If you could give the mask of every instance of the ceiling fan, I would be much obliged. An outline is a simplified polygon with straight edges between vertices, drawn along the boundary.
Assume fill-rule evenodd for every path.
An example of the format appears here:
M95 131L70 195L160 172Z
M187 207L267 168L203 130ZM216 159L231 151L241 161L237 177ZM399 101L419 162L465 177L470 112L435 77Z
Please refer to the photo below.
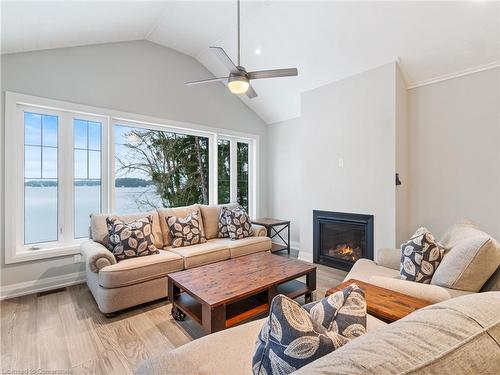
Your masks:
M237 65L235 65L224 50L223 48L211 46L210 48L221 62L226 66L230 73L228 77L222 77L186 82L185 85L192 85L216 82L227 80L227 84L230 91L234 94L246 94L250 99L256 97L257 94L250 84L250 81L256 79L273 78L291 76L297 76L298 74L297 68L291 68L267 70L247 72L245 68L240 65L240 0L237 0L237 32L238 46Z

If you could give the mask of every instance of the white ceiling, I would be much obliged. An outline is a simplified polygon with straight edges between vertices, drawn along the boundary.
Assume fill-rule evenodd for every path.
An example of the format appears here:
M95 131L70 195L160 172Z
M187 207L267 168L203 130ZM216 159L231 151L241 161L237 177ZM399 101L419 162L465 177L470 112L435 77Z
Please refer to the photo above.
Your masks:
M300 115L300 93L398 59L410 86L438 78L500 63L500 1L427 2L413 1L388 2L322 1L242 1L242 64L249 70L267 69L283 67L299 67L299 77L253 81L253 85L259 96L252 100L242 97L243 101L269 124ZM2 53L8 53L129 40L148 40L180 51L196 58L216 76L228 75L224 68L212 55L208 48L212 44L224 47L232 58L236 58L236 1L74 2L8 2L2 1ZM209 77L186 77L187 81ZM254 54L257 47L263 52L259 55Z

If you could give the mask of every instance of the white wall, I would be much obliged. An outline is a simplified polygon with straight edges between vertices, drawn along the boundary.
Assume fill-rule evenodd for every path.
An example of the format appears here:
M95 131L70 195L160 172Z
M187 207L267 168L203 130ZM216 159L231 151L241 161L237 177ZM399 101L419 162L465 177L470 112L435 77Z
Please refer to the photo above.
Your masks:
M409 90L409 110L410 130L409 143L411 180L410 191L410 227L412 231L418 226L424 225L439 236L454 222L464 217L473 220L482 228L496 238L500 240L500 69L497 68Z
M396 72L396 143L396 171L399 175L401 185L396 186L396 245L398 246L409 238L411 230L409 221L410 209L409 203L410 195L410 182L409 143L408 97L405 80L398 65Z
M269 161L268 168L269 178L268 176L269 185L267 191L269 205L268 210L272 217L291 221L290 229L292 246L298 249L300 241L300 206L302 199L301 187L303 182L301 175L300 161L302 156L302 141L300 135L300 118L296 118L279 123L274 124L269 126L268 135L268 143L269 147L268 154Z
M370 214L374 214L375 248L395 246L395 189L394 180L396 151L395 146L396 128L396 65L392 63L307 92L302 95L301 117L271 126L269 131L270 179L268 200L271 216L275 216L292 219L294 232L291 238L300 241L300 258L312 261L312 215L313 209ZM344 158L344 168L339 168L338 158Z
M116 43L5 55L1 56L2 90L2 103L4 103L4 91L10 91L128 112L172 120L183 121L260 135L260 178L258 214L265 215L267 207L265 194L260 193L268 175L265 171L267 125L221 84L188 87L184 85L184 81L211 77L210 73L193 58L170 49L145 41ZM63 275L70 275L83 270L83 264L73 264L72 256L46 260L5 265L1 250L1 284L3 289L7 285L40 280ZM2 113L2 140L4 139L3 112ZM1 211L2 220L5 214Z

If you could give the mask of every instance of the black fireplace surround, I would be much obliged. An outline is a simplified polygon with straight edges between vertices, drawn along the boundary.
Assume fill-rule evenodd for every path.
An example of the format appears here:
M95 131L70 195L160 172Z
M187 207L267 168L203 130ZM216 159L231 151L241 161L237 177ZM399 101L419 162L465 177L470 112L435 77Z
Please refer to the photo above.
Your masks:
M356 214L350 213L334 212L313 210L313 262L345 270L350 270L355 261L361 258L373 259L373 215Z

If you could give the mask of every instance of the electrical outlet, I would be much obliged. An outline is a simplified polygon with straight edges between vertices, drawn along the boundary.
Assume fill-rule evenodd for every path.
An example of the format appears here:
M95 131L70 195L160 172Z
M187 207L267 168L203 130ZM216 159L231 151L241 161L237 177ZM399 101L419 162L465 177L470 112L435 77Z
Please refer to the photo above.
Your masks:
M78 263L82 262L82 256L81 254L77 254L75 255L74 256L74 263Z
M339 158L338 160L338 164L339 168L343 168L344 166L344 160L343 158Z

